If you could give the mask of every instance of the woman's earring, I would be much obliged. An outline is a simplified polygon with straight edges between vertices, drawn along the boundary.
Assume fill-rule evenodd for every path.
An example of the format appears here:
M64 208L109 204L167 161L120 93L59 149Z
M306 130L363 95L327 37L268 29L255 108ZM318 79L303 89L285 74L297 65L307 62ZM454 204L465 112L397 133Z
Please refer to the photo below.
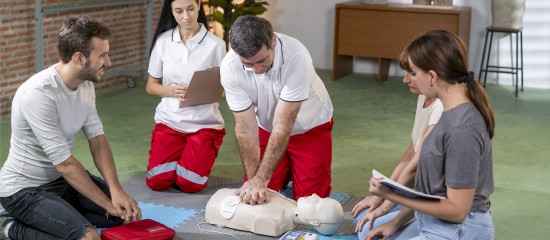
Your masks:
M430 87L433 87L434 86L433 82L433 78L431 78L430 83Z

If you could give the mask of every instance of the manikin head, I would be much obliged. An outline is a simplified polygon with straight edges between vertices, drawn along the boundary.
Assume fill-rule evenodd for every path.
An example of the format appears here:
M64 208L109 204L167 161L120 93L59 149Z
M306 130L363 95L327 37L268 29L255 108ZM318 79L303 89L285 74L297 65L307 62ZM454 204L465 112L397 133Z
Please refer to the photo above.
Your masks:
M298 199L296 207L294 211L294 223L309 226L313 228L320 233L326 235L331 235L337 232L340 228L344 220L344 213L342 207L338 201L330 198L320 198L318 195L314 194L308 197L302 197Z

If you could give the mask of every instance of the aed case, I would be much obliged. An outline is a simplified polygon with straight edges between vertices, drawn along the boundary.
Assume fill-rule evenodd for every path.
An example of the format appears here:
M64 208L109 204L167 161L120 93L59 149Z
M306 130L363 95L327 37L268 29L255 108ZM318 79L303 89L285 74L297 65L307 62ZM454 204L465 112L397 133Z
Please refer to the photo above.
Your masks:
M172 229L162 224L150 219L146 219L139 221L121 225L111 228L102 230L100 235L103 240L141 240L145 239L158 240L172 240L175 236L175 231Z
M287 232L278 240L317 240L319 239L317 235L313 233L309 232L294 230L292 230Z

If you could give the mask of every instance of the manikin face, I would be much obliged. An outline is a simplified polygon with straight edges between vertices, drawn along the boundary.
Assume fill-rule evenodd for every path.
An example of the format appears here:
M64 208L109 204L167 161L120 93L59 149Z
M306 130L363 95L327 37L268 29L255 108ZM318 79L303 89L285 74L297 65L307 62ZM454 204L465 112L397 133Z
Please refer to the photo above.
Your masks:
M305 220L310 224L314 226L318 226L320 225L320 221L318 216L317 215L317 209L320 207L321 203L321 199L318 195L314 194L308 197L302 197L298 199L297 204L297 211L300 218Z
M340 227L344 219L344 214L341 205L336 200L329 198L320 198L318 195L314 194L308 197L302 197L298 199L295 213L296 213L301 220L308 223L312 227L322 234L329 235L336 233Z
M240 57L240 59L245 69L252 69L252 71L256 74L263 74L267 72L271 67L274 60L274 52L275 44L273 48L274 49L268 49L266 45L264 44L260 50L253 56L249 58Z
M182 30L186 30L193 31L198 23L197 21L198 17L198 14L200 6L195 0L176 0L171 3L172 9L172 14L178 24Z
M80 79L85 80L93 82L98 82L103 74L105 73L105 68L111 66L110 58L108 54L109 48L109 44L108 40L104 40L99 38L93 37L91 41L92 49L88 58L84 57L85 59L85 63L83 69L78 72L77 77Z

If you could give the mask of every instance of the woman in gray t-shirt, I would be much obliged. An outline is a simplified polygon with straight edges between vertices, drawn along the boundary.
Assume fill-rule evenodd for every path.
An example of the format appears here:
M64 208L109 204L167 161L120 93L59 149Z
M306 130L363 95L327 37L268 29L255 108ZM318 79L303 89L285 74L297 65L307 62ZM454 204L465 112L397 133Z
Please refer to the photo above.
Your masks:
M468 71L467 49L458 36L443 30L433 30L415 39L407 46L402 54L402 63L412 75L412 79L424 96L439 98L443 104L444 111L438 123L424 141L421 151L415 179L415 190L428 194L444 197L440 200L429 200L399 195L383 185L375 178L371 178L370 192L381 197L406 206L392 221L373 230L365 239L370 239L389 236L396 233L391 239L399 239L400 235L410 235L411 231L415 231L424 239L494 239L494 230L490 207L489 197L493 191L493 175L491 139L494 134L494 116L483 87L473 79L473 72ZM418 229L407 228L407 223L415 215L418 222ZM404 230L408 234L402 234Z

